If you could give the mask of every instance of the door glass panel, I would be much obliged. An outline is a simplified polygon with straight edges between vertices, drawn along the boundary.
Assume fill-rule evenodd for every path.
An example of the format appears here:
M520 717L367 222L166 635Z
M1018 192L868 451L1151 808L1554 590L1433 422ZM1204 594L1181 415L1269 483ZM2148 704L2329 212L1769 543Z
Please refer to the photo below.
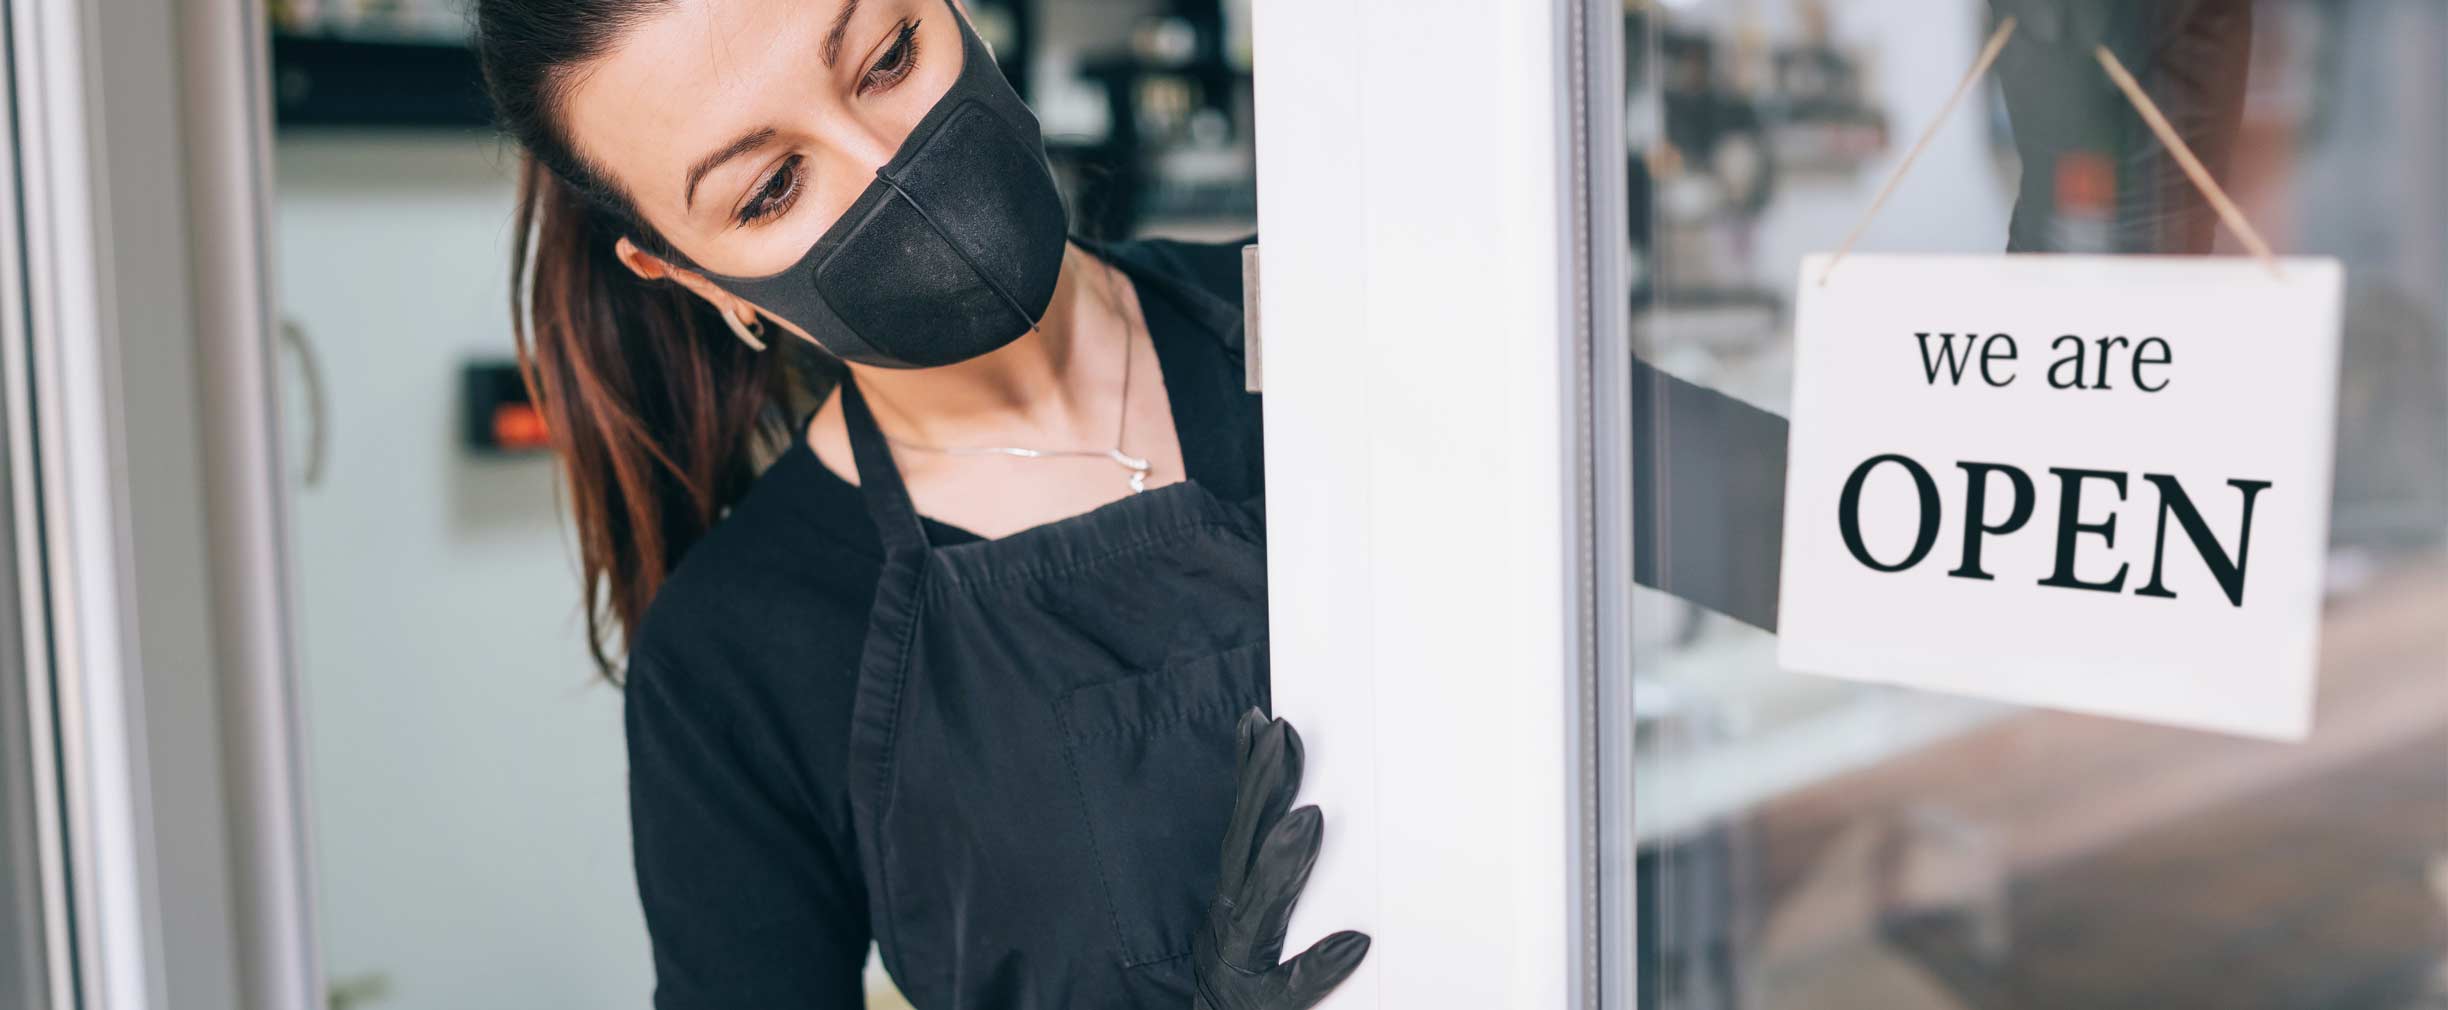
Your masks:
M0 384L0 461L0 484L11 491L0 503L0 1006L73 1010L67 985L54 985L53 957L66 954L64 900L70 882L58 856L64 845L54 746L57 739L48 648L31 647L25 622L27 593L39 600L45 587L27 582L25 573L39 569L19 564L20 531L34 528L19 513L18 474L33 474L31 458L16 458L35 444L31 431L12 431L32 401L32 389ZM26 354L33 322L26 267L31 242L22 207L21 166L32 157L13 121L0 131L10 153L0 164L0 339L14 345L8 353ZM0 107L19 108L17 47L0 48ZM0 41L9 39L16 8L0 9Z
M1612 964L1636 964L1641 1008L2416 1007L2448 1003L2448 518L2448 120L2435 114L2447 94L2448 9L2380 0L2234 0L2128 5L2091 0L1950 0L1839 4L1808 0L1683 0L1624 5L1631 346L1660 376L1634 382L1636 460L1751 439L1786 410L1792 377L1793 286L1802 254L1834 247L1954 87L2000 14L2021 19L2015 46L2106 42L2120 51L2261 232L2283 253L2338 257L2347 270L2335 477L2314 730L2303 742L2277 743L1779 672L1773 634L1778 444L1768 461L1731 454L1703 467L1635 464L1635 497L1647 512L1632 603L1632 788L1636 857L1603 868L1637 883L1638 939L1610 933ZM2145 186L2158 147L2090 61L2007 61L1957 108L1856 248L1876 252L2239 253L2192 191ZM1714 410L1659 410L1639 393L1681 382L1731 398Z
M42 654L26 647L21 618L21 590L15 545L16 520L14 502L0 502L0 528L8 539L0 542L0 1006L35 1008L54 1006L48 960L58 940L55 930L66 923L47 914L46 891L63 894L67 880L43 855L46 842L56 847L61 840L45 833L59 822L53 783L45 780L55 769L49 749L55 739L48 686L50 670L30 665L27 657ZM14 214L0 210L0 265L15 266L21 241ZM23 312L15 276L0 278L0 291L10 296L1 312ZM0 319L0 333L21 334L27 319ZM0 389L0 405L20 398L20 389ZM6 473L8 449L0 451L0 473Z

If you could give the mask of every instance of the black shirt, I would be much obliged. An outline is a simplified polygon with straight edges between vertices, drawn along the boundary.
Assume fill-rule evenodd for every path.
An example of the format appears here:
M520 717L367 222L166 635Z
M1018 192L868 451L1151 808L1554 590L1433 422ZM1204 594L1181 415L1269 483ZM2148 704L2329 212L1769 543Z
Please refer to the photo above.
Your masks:
M630 658L625 692L635 870L655 956L659 1010L861 1006L861 973L870 939L867 902L844 784L853 693L883 552L859 490L826 467L799 436L674 570L641 621ZM1258 396L1244 392L1241 363L1206 314L1146 285L1137 288L1189 470L1228 501L1255 496L1263 486ZM1211 293L1224 305L1240 306L1240 242L1211 245L1142 240L1115 250ZM928 537L941 545L977 539L958 527L926 519Z

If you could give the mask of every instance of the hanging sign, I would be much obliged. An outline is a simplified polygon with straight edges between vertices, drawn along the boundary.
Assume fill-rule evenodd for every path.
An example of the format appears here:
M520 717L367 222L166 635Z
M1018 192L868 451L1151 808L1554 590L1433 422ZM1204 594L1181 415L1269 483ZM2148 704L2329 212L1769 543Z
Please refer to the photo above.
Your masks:
M2310 726L2330 494L2342 273L2335 260L2108 256L1886 256L1808 257L1801 273L1780 592L1779 663L1790 670L2272 738L2300 738Z

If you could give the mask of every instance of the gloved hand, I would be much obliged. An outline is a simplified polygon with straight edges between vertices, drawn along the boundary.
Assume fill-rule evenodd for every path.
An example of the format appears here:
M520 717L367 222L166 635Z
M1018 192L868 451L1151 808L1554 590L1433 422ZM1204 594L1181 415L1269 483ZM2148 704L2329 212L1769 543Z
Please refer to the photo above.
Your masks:
M1354 971L1369 949L1370 937L1351 930L1330 935L1287 962L1281 958L1291 912L1310 874L1322 840L1322 815L1314 804L1287 812L1300 782L1303 749L1292 726L1252 708L1238 722L1235 808L1225 834L1217 893L1196 936L1192 958L1196 989L1192 1010L1306 1010L1320 1001Z

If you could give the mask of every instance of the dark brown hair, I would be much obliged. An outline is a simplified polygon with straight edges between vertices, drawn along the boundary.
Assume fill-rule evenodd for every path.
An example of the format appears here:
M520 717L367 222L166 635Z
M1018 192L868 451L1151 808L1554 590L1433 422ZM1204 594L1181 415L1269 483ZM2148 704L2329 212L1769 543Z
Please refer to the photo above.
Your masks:
M521 374L549 429L581 552L581 595L591 656L605 677L616 682L642 616L668 573L748 487L763 456L786 444L821 360L791 353L793 341L777 341L776 353L758 354L734 337L716 309L672 282L641 280L616 258L615 241L624 236L672 264L689 262L641 220L625 197L578 156L558 115L572 73L600 56L632 26L659 11L664 0L480 0L476 8L476 49L500 125L523 149L510 275L513 328Z

